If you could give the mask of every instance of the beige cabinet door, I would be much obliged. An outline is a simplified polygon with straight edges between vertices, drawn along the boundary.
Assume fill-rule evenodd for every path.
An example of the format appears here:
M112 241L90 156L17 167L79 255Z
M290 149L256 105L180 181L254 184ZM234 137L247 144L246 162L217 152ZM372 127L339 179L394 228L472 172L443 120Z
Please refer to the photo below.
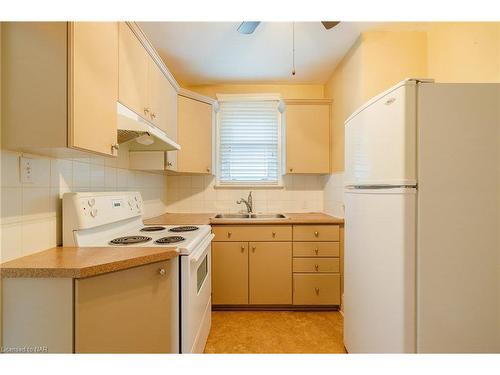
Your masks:
M212 107L210 104L182 96L178 97L178 140L182 148L178 152L178 171L193 173L212 173Z
M214 305L240 305L248 304L248 242L227 242L223 243L217 242L212 242L212 301Z
M149 58L148 91L148 107L150 111L149 115L151 122L165 132L167 136L175 141L177 137L177 92L172 86L169 81L152 58Z
M330 103L323 104L305 103L289 104L287 101L286 114L286 173L311 173L324 174L329 173L330 167Z
M145 49L129 27L123 22L119 24L119 101L124 105L146 119L150 121L150 109L148 105L148 77L149 61L150 57Z
M117 118L116 103L118 96L118 22L74 22L69 25L69 87L68 91L69 115L69 147L91 151L107 155L114 155L115 150L111 147L117 143Z
M249 242L249 303L258 305L265 304L279 305L292 303L292 242Z
M75 353L171 353L172 317L172 304L176 302L172 295L172 283L176 274L173 265L172 261L154 263L143 266L83 279L76 279L75 284Z

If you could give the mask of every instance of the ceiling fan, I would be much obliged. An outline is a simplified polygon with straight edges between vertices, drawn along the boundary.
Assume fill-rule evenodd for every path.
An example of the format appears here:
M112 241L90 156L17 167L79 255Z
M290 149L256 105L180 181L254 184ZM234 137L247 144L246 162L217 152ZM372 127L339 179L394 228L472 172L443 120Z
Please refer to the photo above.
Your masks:
M252 34L261 22L259 21L245 21L240 24L237 30L239 33L244 34ZM336 26L341 22L339 21L321 21L326 30L329 30Z
M245 21L240 24L237 31L242 34L252 34L261 22L259 21ZM296 73L295 66L295 21L292 24L292 68L291 73L294 77ZM321 21L322 25L324 26L326 30L330 30L336 26L341 22L339 21Z

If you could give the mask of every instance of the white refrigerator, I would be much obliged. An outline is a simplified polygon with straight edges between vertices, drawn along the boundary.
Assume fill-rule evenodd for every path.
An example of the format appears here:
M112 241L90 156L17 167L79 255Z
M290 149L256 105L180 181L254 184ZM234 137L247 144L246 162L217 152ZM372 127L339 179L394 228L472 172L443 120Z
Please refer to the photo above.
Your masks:
M500 352L500 84L457 84L408 79L375 97L350 116L345 125L345 186L344 344L349 353L441 353Z

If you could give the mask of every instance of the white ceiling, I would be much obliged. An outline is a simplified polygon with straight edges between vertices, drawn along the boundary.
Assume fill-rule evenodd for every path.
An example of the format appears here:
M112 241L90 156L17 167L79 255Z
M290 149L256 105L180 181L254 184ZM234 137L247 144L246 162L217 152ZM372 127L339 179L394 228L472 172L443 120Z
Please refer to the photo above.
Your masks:
M320 22L295 22L295 54L296 76L291 76L292 62L292 22L262 22L252 35L242 35L236 31L240 22L140 22L139 24L158 51L178 81L184 84L203 84L247 82L258 83L324 83L330 76L335 66L342 58L358 37L362 31L380 28L382 23L342 22L333 29L326 30Z

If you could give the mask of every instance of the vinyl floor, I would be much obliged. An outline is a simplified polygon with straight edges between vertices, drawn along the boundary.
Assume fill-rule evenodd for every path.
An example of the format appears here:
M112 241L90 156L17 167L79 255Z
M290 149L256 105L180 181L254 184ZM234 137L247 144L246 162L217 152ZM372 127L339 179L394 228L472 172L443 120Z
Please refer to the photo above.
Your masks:
M338 312L306 312L284 311L213 311L211 331L205 349L205 353L346 353L343 344L343 316Z

